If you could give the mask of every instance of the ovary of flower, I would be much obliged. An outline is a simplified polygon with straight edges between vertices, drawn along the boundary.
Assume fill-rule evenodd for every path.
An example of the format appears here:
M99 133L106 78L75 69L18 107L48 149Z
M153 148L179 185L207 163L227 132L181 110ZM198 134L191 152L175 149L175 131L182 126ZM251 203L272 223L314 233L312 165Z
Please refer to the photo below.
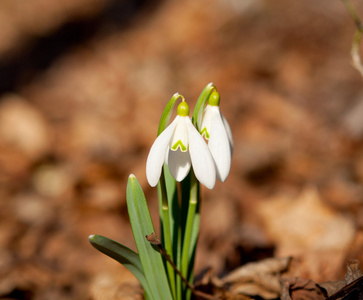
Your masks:
M215 163L217 179L224 183L229 174L231 166L231 159L233 151L233 140L230 126L220 111L219 104L220 100L219 95L215 90L210 96L208 105L206 107L202 121L201 128L201 133L208 142L208 146Z
M189 108L186 102L182 101L179 105L177 111L177 115L173 122L158 136L151 148L147 159L146 168L146 175L148 181L151 186L156 186L159 180L164 162L168 165L170 172L176 181L180 182L186 177L192 165L196 178L204 185L211 190L214 187L216 179L216 172L214 162L208 147L203 138L193 125L189 117Z

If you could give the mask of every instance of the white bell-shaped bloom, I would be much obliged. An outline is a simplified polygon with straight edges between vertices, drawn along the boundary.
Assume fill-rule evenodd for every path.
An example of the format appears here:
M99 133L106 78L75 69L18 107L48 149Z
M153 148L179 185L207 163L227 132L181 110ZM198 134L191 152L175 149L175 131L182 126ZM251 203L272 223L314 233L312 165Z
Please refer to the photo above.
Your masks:
M177 111L177 115L173 122L158 136L151 148L147 159L146 168L146 174L148 182L152 186L156 186L159 180L164 162L166 162L173 177L179 182L183 180L189 172L192 165L196 178L204 185L211 190L214 187L216 179L216 172L214 162L211 154L206 143L203 138L193 125L189 116L189 108L186 102L182 101L179 105Z
M233 150L233 140L230 126L220 111L219 105L220 99L219 95L215 90L211 95L207 106L206 107L202 121L201 128L201 133L208 142L208 146L215 163L217 179L224 183L229 174L231 166L231 161Z

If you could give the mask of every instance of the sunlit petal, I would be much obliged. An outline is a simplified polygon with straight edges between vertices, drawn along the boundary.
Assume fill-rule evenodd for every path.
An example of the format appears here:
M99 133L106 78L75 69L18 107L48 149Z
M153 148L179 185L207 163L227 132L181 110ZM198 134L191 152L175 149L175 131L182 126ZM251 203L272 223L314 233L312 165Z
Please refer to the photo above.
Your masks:
M207 105L205 109L204 114L201 125L201 130L200 132L203 137L207 140L209 140L210 136L210 132L212 120L212 115L211 106L209 105Z
M178 115L173 122L157 137L154 143L151 148L147 159L146 166L146 176L148 181L151 186L156 186L159 180L161 173L161 169L165 160L165 156L167 151L169 147L170 140L176 126L179 118L178 119Z
M212 107L213 121L211 125L211 135L208 144L209 149L216 165L217 179L223 182L226 180L230 171L231 163L231 150L227 132L218 106Z
M222 118L227 134L230 146L231 152L231 156L233 153L234 143L231 130L229 125L227 121L223 115L221 113Z
M182 117L178 116L178 122L172 135L170 143L170 149L175 150L179 149L184 152L188 150L188 142L189 144L188 138L188 134L187 129L185 123L185 117Z
M211 190L214 187L216 178L216 172L213 159L208 148L208 147L203 138L193 125L188 117L186 123L188 131L189 143L189 148L190 156L196 178L204 185Z
M191 164L190 156L189 151L183 152L179 149L175 151L171 150L168 151L168 166L171 174L174 178L175 180L179 182L183 180L187 175L189 172Z

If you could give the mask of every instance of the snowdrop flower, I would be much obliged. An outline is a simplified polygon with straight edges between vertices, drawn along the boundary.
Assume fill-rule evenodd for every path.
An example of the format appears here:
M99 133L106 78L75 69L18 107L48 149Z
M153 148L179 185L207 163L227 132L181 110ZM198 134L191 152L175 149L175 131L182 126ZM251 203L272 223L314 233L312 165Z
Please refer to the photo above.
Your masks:
M192 165L196 178L204 185L211 190L215 186L216 173L213 159L206 143L201 135L193 125L189 116L189 105L183 100L177 108L177 115L173 122L157 137L149 152L146 165L146 176L148 181L151 186L156 186L159 180L164 162L168 165L170 171L175 180L179 182L183 180L189 172Z
M201 133L208 142L208 146L215 163L217 179L224 183L230 171L231 163L231 159L233 151L233 140L231 130L229 124L221 113L219 107L220 97L218 92L214 91L211 95L207 106L206 107L202 121L201 128Z

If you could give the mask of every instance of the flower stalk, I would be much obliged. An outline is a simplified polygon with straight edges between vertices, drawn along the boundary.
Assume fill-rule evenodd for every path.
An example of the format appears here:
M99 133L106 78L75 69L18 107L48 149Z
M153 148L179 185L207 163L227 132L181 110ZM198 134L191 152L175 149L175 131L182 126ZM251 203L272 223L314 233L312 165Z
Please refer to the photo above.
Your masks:
M214 299L214 297L210 295L200 291L196 290L188 281L178 269L175 265L172 260L168 255L164 248L163 247L161 242L156 237L154 232L150 233L152 234L146 236L146 240L152 244L153 245L157 246L159 250L165 258L166 260L180 277L181 279L191 292L200 297L204 299Z
M161 194L161 204L162 216L161 220L163 233L163 237L165 245L166 252L169 255L170 259L173 259L173 255L171 238L169 214L169 206L166 187L164 173L162 169L162 174L159 182ZM167 263L167 269L169 282L172 294L175 300L176 296L175 274L172 266Z
M195 223L195 215L197 210L198 200L198 194L199 184L192 170L190 176L190 193L188 210L185 229L182 253L181 266L181 272L183 276L187 278L191 281L192 277L193 277L192 272L191 264L194 265L194 262L191 261L191 257L193 253L194 247L196 246L193 242L192 236L193 230L197 232L199 231L199 228L194 227ZM196 243L197 238L195 238Z

